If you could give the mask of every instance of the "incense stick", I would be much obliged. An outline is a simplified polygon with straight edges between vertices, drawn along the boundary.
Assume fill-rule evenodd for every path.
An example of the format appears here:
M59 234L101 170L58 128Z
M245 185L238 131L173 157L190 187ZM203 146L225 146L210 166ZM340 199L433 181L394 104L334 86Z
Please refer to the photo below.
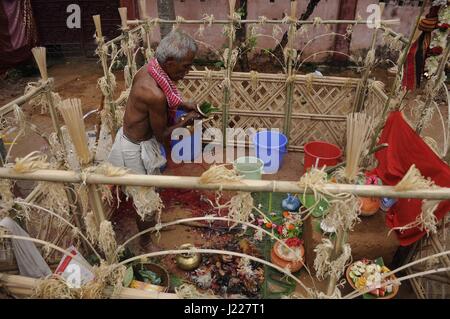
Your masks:
M46 59L46 48L44 47L36 47L32 49L32 52L40 72L42 80L47 80L48 78L47 68Z
M59 109L62 115L70 136L82 165L88 164L90 160L90 155L87 140L80 99L65 99Z
M371 119L368 115L361 113L352 113L347 116L347 130L346 165L344 171L344 175L348 181L354 181L357 176L359 169L359 164L362 154L367 147L368 141L372 127L371 123L372 123Z

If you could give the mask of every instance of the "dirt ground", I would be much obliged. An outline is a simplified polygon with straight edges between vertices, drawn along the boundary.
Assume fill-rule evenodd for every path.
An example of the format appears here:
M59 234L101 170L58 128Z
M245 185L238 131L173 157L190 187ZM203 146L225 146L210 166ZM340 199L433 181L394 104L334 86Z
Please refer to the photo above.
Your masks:
M59 93L62 98L77 97L81 99L84 113L97 108L101 101L101 94L96 82L102 75L101 66L93 59L69 59L51 66L48 74L55 79L55 91ZM376 216L365 218L352 234L350 239L352 246L358 257L370 257L383 256L387 263L391 261L398 243L394 235L387 236L388 230L384 223L384 216L380 211ZM190 242L198 246L206 245L215 239L212 237L206 238L204 233L187 226L177 226L172 230L162 232L159 244L162 248L175 248L184 243ZM303 153L287 153L282 169L275 175L264 176L265 179L298 180L303 172ZM3 105L22 94L25 86L28 82L36 81L37 77L24 77L11 80L0 80L0 105ZM11 153L13 157L20 157L36 150L49 151L40 135L30 134L25 138L18 140ZM39 109L26 104L22 109L29 118L45 135L53 131L49 115L41 115ZM119 242L129 235L137 232L134 217L126 216L122 218L116 216L114 224L119 237ZM177 167L168 169L164 174L171 175L198 176L208 167L198 164L186 164ZM171 209L163 214L163 222L171 221L182 216L189 216L189 212L178 209ZM386 70L375 70L375 76L387 84L393 79L387 75ZM402 286L399 298L405 298L414 297L410 288L407 283ZM326 75L356 76L352 71L339 71L322 72ZM32 189L33 183L20 183L24 195ZM439 136L439 127L433 125L429 131L431 135ZM123 85L123 79L122 72L116 75L119 86L118 93ZM92 129L96 121L93 117L87 120L87 129ZM300 275L305 282L309 281L306 271L302 270ZM140 250L136 242L131 245L133 250ZM322 282L317 286L323 286Z

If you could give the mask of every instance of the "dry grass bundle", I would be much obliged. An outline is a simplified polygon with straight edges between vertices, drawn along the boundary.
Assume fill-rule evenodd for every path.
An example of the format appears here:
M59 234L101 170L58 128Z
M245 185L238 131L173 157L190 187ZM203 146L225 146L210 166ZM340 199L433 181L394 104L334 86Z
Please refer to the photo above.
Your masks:
M352 230L356 223L360 221L359 216L360 211L361 207L361 201L354 195L350 195L348 198L339 200L334 200L330 202L329 210L327 214L324 219L325 224L338 230Z
M87 165L90 161L90 156L83 117L80 99L65 99L59 109L62 115L70 136L76 150L78 156L82 165Z
M58 137L56 132L52 132L49 136L48 140L50 145L52 157L56 162L63 163L67 165L66 156L65 157L66 152L64 146L59 142Z
M372 122L371 117L363 113L355 113L347 115L347 130L346 135L347 139L346 156L346 165L343 174L347 182L354 183L359 173L359 167L361 158L364 152L368 154L368 146L369 140L372 130Z
M250 193L246 192L238 192L238 194L232 197L228 205L228 214L229 218L239 221L244 222L253 222L254 218L252 212L254 205L254 200ZM230 227L230 230L237 225L237 222Z
M41 205L51 211L66 219L70 219L70 211L71 207L67 197L66 189L59 183L45 182L39 182L40 187L42 191L43 196L41 200Z
M97 38L101 38L103 37L102 33L101 22L101 16L99 15L94 15L93 18L95 26L96 32L96 36Z
M53 275L50 277L39 281L33 293L32 298L47 299L77 299L77 294L75 290L71 289L67 282L61 277L56 275Z
M160 218L164 205L159 195L154 187L126 187L125 192L127 196L131 196L133 200L133 204L136 209L137 213L143 221L146 220L154 220L156 216L157 223L160 223Z
M34 57L40 72L42 80L47 80L48 78L47 68L46 59L46 48L44 47L36 47L32 49L32 53Z
M99 230L97 226L97 224L94 213L91 211L84 216L84 221L86 228L86 233L87 237L91 243L95 244L98 243L99 235Z
M114 93L117 86L116 79L115 75L111 72L108 72L108 77L104 76L98 79L97 85L98 85L101 91L104 96L113 96ZM107 104L110 101L106 101Z
M118 258L116 252L117 248L117 244L114 231L112 225L110 221L105 220L100 223L99 235L98 236L98 241L100 249L104 252L107 259L110 264L117 262Z
M314 267L316 271L316 277L319 279L323 279L329 275L333 275L338 278L344 273L346 267L351 261L351 248L349 244L345 244L342 248L343 251L341 255L336 258L335 260L331 261L331 255L334 249L333 243L328 239L322 239L322 243L317 245L313 252L316 252L316 258L314 261Z
M12 167L13 170L18 173L29 173L41 169L47 169L50 165L46 162L47 156L43 154L38 151L34 151L22 158L16 158L15 163Z
M120 16L121 20L122 30L126 30L128 29L127 18L127 7L120 7L122 8L118 8L118 9Z
M8 211L13 207L14 203L14 197L12 191L11 192L12 186L11 181L7 179L1 179L0 182L0 199L1 197L0 205L3 209L4 210L0 211L0 219L3 217L6 217L1 214L2 211L6 214L8 214Z
M405 175L402 179L394 188L397 191L406 191L411 190L431 188L435 184L430 178L426 179L422 176L420 172L415 166L415 164L413 164Z
M177 296L183 299L218 299L218 297L214 295L212 291L210 291L203 293L197 290L196 287L190 284L183 284L175 288L175 292Z
M213 165L206 171L201 175L199 179L199 183L204 184L220 184L230 182L237 182L243 177L238 175L237 171L233 168L234 169L228 169L225 164L221 165Z

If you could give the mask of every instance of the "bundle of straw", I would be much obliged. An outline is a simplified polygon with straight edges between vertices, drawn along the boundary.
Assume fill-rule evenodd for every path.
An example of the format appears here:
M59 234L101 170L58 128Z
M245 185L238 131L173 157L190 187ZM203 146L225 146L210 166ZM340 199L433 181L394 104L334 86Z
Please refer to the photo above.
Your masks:
M127 18L127 8L125 7L120 7L122 8L118 8L121 20L122 28L122 30L126 30L128 29Z
M62 115L68 131L79 158L81 164L84 165L88 164L90 161L90 156L83 117L80 99L65 99L62 103L59 109Z
M47 68L46 59L46 48L44 47L36 47L32 49L32 51L33 55L38 66L41 76L42 80L47 80L48 78Z
M100 15L94 15L93 18L96 30L96 37L100 39L101 37L102 39L101 19Z
M372 131L372 121L369 115L361 113L352 113L347 116L347 130L346 135L347 139L346 156L346 165L343 173L348 182L354 182L358 174L360 161L364 151L366 151L368 146L369 138Z

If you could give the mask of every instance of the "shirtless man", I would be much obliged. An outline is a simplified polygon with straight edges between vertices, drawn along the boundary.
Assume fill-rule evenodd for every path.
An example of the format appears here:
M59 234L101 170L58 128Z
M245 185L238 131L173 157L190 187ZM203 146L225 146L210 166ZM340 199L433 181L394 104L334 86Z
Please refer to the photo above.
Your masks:
M170 146L171 134L174 129L191 125L195 119L200 119L201 115L197 113L196 104L192 102L184 102L175 86L176 83L187 75L192 65L197 49L195 41L188 35L179 30L174 30L162 39L156 51L155 58L141 68L135 75L124 114L123 127L119 129L110 154L108 161L114 165L128 168L135 174L160 174L160 167L166 163L166 159L161 153L161 147L164 147L167 160L170 160ZM139 216L135 216L139 232L155 225L154 215L143 222ZM178 106L189 112L181 121L175 123L175 113ZM146 246L151 242L150 235L141 237L141 246Z

